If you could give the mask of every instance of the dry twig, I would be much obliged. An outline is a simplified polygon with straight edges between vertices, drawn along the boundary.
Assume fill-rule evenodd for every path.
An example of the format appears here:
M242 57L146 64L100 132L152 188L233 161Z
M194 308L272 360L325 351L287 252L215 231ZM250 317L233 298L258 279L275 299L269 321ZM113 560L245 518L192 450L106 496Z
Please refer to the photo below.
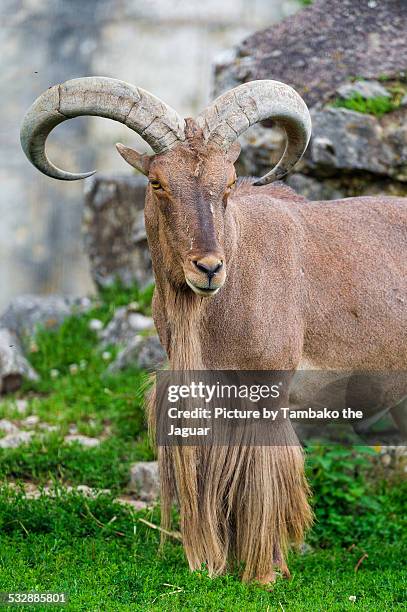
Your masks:
M362 562L367 558L368 558L368 554L366 553L365 552L359 560L358 560L357 564L356 564L354 569L355 573L357 572Z
M146 520L142 518L137 519L151 528L159 531L170 537L174 538L182 542L182 538L180 533L179 532L169 531Z

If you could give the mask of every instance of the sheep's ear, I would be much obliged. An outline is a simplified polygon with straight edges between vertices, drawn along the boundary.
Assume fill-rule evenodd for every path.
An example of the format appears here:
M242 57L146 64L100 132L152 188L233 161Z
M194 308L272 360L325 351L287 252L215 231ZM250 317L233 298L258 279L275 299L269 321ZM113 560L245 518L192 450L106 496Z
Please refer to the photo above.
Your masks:
M239 156L241 151L241 147L238 141L235 141L228 150L227 154L227 158L231 163L235 163Z
M138 170L143 174L148 175L151 160L149 155L145 154L140 154L135 150L121 144L117 142L116 147L119 153L124 159L127 163Z

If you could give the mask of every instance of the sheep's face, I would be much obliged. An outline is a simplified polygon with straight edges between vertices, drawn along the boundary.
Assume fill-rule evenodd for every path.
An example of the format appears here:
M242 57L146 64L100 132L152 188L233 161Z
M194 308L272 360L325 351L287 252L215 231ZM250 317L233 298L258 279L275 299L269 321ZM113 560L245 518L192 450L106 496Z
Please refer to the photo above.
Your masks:
M159 243L162 260L162 266L168 281L176 288L189 287L195 294L206 297L215 295L224 284L226 276L225 245L225 218L228 199L233 191L236 181L236 175L233 163L236 159L240 150L239 145L234 145L227 154L217 147L204 143L198 131L185 142L162 154L150 157L137 155L137 167L147 175L149 180L147 191L145 213L147 234L152 252ZM130 162L129 150L118 150Z

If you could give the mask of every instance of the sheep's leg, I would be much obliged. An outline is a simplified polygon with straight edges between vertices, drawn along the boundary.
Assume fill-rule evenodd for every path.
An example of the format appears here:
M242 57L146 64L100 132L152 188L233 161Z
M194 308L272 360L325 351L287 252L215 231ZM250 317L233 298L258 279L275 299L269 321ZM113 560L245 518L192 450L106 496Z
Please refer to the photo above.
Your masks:
M254 580L263 583L275 581L275 568L288 578L290 574L285 559L286 552L290 543L298 543L302 541L304 533L311 523L311 511L308 504L308 489L305 481L302 451L300 446L246 447L245 472L241 471L240 485L235 498L236 548L237 561L244 565L243 580L248 581Z

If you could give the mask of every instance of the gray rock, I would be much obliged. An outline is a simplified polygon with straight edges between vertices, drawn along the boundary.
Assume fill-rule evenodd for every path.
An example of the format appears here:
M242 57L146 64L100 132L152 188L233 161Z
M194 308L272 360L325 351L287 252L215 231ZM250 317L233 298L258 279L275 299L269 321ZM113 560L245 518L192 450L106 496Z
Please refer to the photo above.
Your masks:
M378 81L372 80L369 81L365 80L360 80L353 82L344 84L337 88L337 94L342 98L348 99L358 95L365 99L369 99L379 97L384 97L388 98L392 95Z
M327 107L323 109L312 111L313 129L313 135L305 162L311 167L320 166L326 169L354 171L367 171L375 174L391 176L401 181L407 180L407 130L403 123L405 118L383 119L342 108Z
M91 319L89 322L89 329L93 331L100 331L102 328L103 330L103 322L99 319Z
M306 197L328 199L384 192L389 195L406 195L407 171L407 101L398 110L384 115L380 118L335 108L323 108L339 95L347 96L357 92L367 98L389 95L386 82L379 82L378 77L384 75L391 81L404 81L407 67L407 50L403 33L407 27L407 6L394 2L354 2L350 0L314 0L310 6L276 24L256 32L244 40L228 54L224 54L215 65L214 93L219 94L231 87L256 79L276 79L293 86L304 98L313 115L313 136L308 151L296 168L296 178L287 178L288 183ZM269 121L249 129L241 136L242 153L238 161L239 173L254 176L264 175L278 161L282 151L281 138ZM349 83L357 75L363 76L363 80ZM298 179L298 173L306 177Z
M368 2L355 2L351 0L314 0L312 5L281 21L254 33L245 39L237 46L236 51L228 56L215 69L215 90L217 94L231 86L255 79L273 79L282 81L294 87L310 106L326 101L335 94L337 88L356 75L362 75L366 80L375 79L380 75L390 76L404 74L407 64L407 48L404 34L407 29L407 10L404 2L378 2L373 6Z
M19 430L17 426L13 423L10 421L6 419L1 419L0 422L0 430L6 433L7 434L14 434L18 432Z
M28 401L24 399L16 399L15 402L16 409L19 414L23 415L26 413L28 406Z
M309 544L305 542L301 544L299 548L299 551L301 555L307 555L313 553L314 550L312 546Z
M238 174L241 176L259 176L266 173L270 168L276 164L281 156L282 147L284 146L284 138L282 133L275 129L266 128L260 124L256 124L241 135L240 140L242 147L242 154L239 158L238 163Z
M23 353L18 339L16 335L5 328L0 328L0 392L4 393L16 391L22 384L23 378L27 378L31 380L38 380L38 376L25 357Z
M381 461L384 466L387 467L391 464L392 460L392 458L390 454L385 454L381 456Z
M393 473L398 474L404 479L407 472L407 447L403 445L391 446L381 446L377 455L372 458L375 468L378 473L378 477L383 477L383 471L387 474Z
M17 335L21 340L27 336L32 337L39 326L49 329L54 329L58 327L64 319L74 313L82 313L87 311L91 307L91 302L89 298L83 298L69 297L58 295L49 295L45 296L35 295L23 295L13 299L5 311L0 318L0 327L6 327Z
M163 365L166 359L166 354L156 334L150 336L138 336L131 338L125 347L111 364L107 370L111 372L116 372L130 366L135 366L150 371L155 370Z
M51 497L59 496L59 488L55 488L54 486L45 486L40 488L36 485L32 483L25 483L23 484L19 483L19 488L23 486L25 495L28 499L38 499L43 495ZM65 489L66 492L70 493L74 492L90 498L96 498L100 495L108 495L112 492L108 489L97 489L84 485L72 486L68 485ZM16 487L16 483L10 482L10 486Z
M79 434L69 434L64 437L64 441L68 443L74 443L76 442L83 446L88 448L92 448L100 445L100 439L94 438Z
M24 426L34 426L38 424L39 423L39 419L38 415L30 415L21 421L21 425Z
M44 422L42 422L38 424L38 428L44 431L51 432L59 430L57 429L59 428L55 425L52 425L48 423Z
M0 448L16 448L31 441L31 439L35 432L31 431L21 431L9 434L3 438L0 439Z
M149 507L147 502L141 500L135 499L134 500L131 496L127 496L123 495L114 500L114 501L126 506L130 506L134 509L132 510L138 511L143 510Z
M117 309L112 319L106 327L100 334L101 344L101 349L111 344L115 345L119 344L126 345L137 333L154 328L154 323L152 318L143 315L135 311L132 305L128 305Z
M135 493L140 500L147 502L155 501L159 495L159 480L158 465L156 461L151 462L139 462L132 465L130 471L130 479L129 490Z
M303 175L299 173L288 175L286 183L299 194L310 200L324 200L339 199L345 197L345 193L331 185L326 181L322 182L312 177Z
M92 277L97 285L101 287L111 286L117 281L121 281L126 287L135 284L145 285L153 281L151 262L144 225L144 205L146 178L140 175L124 176L99 175L87 181L85 189L85 204L82 224L86 251L89 257Z
M327 200L361 194L370 195L380 193L392 195L407 195L407 127L404 112L391 113L380 118L340 108L328 106L324 108L316 108L311 111L313 122L313 137L305 155L296 168L296 173L288 176L286 181L294 190L310 199ZM258 176L268 171L278 160L281 154L281 138L277 131L258 125L255 129L251 129L242 136L243 153L239 161L239 173ZM362 172L369 173L364 180Z

